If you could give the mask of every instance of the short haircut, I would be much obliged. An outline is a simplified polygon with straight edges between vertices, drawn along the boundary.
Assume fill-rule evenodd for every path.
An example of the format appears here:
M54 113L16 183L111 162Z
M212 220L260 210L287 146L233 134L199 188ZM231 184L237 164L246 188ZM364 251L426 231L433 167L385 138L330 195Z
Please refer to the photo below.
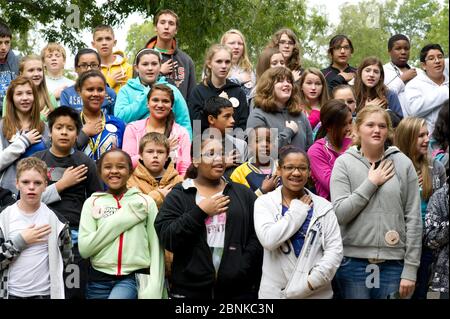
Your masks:
M76 91L81 91L83 84L86 80L92 77L98 77L102 79L105 85L105 90L107 84L106 79L102 72L98 70L92 70L92 69L83 73L77 78L75 86Z
M285 159L289 154L294 153L299 153L303 155L306 159L307 160L308 168L309 170L310 165L310 161L308 156L306 152L300 148L296 146L292 145L287 145L280 148L278 155L278 166L281 167L284 163Z
M421 49L420 54L420 61L424 63L427 55L430 50L439 50L444 56L444 52L442 48L439 44L427 44Z
M74 109L68 106L61 106L49 113L48 117L48 126L51 133L54 124L59 117L67 116L71 118L73 120L77 130L78 135L82 128L82 124L79 113Z
M101 31L110 31L114 38L114 31L112 27L108 25L104 24L100 24L94 28L92 32L94 38L96 32Z
M132 160L129 154L121 149L117 148L112 148L114 149L111 149L102 154L96 163L96 167L98 176L101 176L101 171L103 162L105 157L109 154L114 152L118 152L125 156L129 170L129 172L130 176L133 172L133 167Z
M328 53L332 56L333 52L336 47L341 45L344 40L347 40L351 49L351 53L355 52L354 51L354 48L352 43L350 39L345 35L339 34L340 35L336 35L330 40L329 45Z
M227 99L219 96L213 96L209 98L205 101L205 103L203 113L207 118L210 114L211 115L216 118L219 116L222 111L222 109L227 108L233 107L232 103Z
M406 36L402 34L396 34L389 38L388 43L388 51L391 51L395 43L396 42L402 40L406 41L406 42L410 43L410 41L407 36Z
M147 144L152 142L158 145L165 147L168 156L170 152L170 143L167 137L163 134L155 132L149 132L142 137L139 143L139 153L141 156Z
M16 169L16 179L19 179L22 174L26 171L31 170L35 170L43 177L46 182L47 180L47 166L45 162L38 158L34 157L29 157L27 158L21 159L18 163Z
M175 17L176 23L176 27L178 30L179 26L179 18L177 14L173 11L169 9L163 9L158 12L157 13L154 18L153 22L154 26L156 26L161 15L166 14L173 15L171 16Z
M0 21L0 37L7 37L12 38L12 34L10 28L4 23Z
M63 60L66 61L66 52L63 46L58 43L53 42L49 42L42 50L41 53L41 57L42 61L44 61L45 55L54 51L60 52L63 57Z
M80 49L75 56L74 63L75 63L74 66L76 68L78 67L78 63L81 56L84 55L88 54L92 54L96 55L99 64L101 64L101 58L99 54L96 50L89 48L82 48L84 49Z

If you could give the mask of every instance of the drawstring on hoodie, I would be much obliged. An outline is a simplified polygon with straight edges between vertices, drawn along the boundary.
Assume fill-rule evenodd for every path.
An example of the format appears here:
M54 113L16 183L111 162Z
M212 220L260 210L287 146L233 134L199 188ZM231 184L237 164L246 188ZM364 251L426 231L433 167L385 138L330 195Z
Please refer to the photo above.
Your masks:
M122 259L123 243L123 239L124 233L121 233L119 237L118 259L117 268L117 276L121 276ZM123 198L124 194L118 195L120 196L113 195L113 197L116 201L117 205L117 208L120 209L121 207L120 200Z

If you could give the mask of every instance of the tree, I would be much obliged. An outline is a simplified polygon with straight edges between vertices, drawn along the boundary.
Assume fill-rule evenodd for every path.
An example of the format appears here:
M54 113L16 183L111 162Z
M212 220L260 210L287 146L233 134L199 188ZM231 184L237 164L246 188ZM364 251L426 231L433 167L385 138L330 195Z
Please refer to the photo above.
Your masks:
M149 39L155 35L153 24L150 20L142 24L134 23L131 25L127 35L126 41L127 43L126 52L128 56L128 60L132 64L137 53L140 49L144 48Z
M448 57L449 49L450 51L449 44L449 2L450 1L446 0L438 13L434 15L430 18L430 25L429 29L424 38L421 44L422 47L429 43L436 43L441 44L442 48Z

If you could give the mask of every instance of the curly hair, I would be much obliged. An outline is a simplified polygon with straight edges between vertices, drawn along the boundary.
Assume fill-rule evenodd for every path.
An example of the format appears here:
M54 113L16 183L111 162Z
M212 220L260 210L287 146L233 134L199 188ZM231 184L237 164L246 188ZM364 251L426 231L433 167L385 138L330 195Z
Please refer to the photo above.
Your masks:
M288 80L292 85L292 89L291 96L285 106L289 113L290 114L295 116L301 114L300 100L298 93L298 86L294 85L294 81L292 73L290 70L284 67L276 67L274 68L270 68L266 70L259 80L256 87L255 106L262 109L263 111L272 113L277 111L278 109L276 104L274 88L276 83Z

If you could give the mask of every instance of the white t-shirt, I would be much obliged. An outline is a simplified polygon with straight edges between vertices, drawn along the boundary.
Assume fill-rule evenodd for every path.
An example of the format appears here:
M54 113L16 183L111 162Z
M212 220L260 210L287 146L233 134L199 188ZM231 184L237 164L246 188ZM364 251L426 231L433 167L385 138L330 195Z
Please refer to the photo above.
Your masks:
M212 251L213 263L217 274L223 253L225 237L226 213L222 213L205 219L206 230L207 238L207 242ZM197 206L205 197L201 196L197 191L196 200ZM222 192L220 192L212 196L214 197L222 194Z
M71 80L64 76L55 80L56 79L50 78L47 74L46 79L46 83L48 91L49 92L53 94L55 90L64 85L65 85L68 87L74 85L75 81Z
M14 262L10 264L9 271L8 288L9 294L20 297L27 297L39 295L50 295L50 277L49 264L48 241L27 246L20 254ZM20 210L16 203L11 209L9 238L13 238L31 225L40 226L44 224L49 224L51 211L43 204L34 214L28 214Z

